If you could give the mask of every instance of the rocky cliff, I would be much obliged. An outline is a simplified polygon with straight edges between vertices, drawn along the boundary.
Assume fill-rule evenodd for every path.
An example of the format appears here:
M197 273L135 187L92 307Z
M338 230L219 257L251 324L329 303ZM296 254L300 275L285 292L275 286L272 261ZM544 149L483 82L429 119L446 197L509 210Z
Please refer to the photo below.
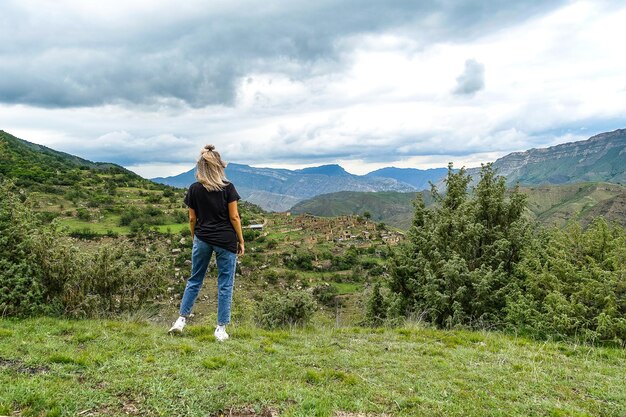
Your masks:
M615 131L604 133L594 136L587 140L562 144L545 148L512 153L493 162L499 174L506 177L508 183L513 184L517 182L528 185L537 184L559 184L590 181L600 181L616 183L626 183L626 129L620 129ZM478 169L471 169L470 173L477 175Z

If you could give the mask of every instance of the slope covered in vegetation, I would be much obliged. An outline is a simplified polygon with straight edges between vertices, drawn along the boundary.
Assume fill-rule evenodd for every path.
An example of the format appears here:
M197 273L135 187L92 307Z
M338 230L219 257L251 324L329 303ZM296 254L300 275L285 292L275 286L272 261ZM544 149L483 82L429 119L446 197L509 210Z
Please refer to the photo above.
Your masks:
M10 181L22 192L24 200L27 194L32 207L49 221L56 218L58 223L67 227L72 234L88 237L134 233L140 230L179 231L187 228L187 210L183 204L184 190L152 182L118 165L107 163L93 162L19 139L0 130L0 180ZM255 218L262 210L244 201L241 212L245 221Z
M520 192L527 196L528 216L547 226L564 226L567 222L576 221L588 226L597 217L604 217L610 222L614 221L626 227L626 187L620 184L602 183L576 183L574 184L530 186L520 187ZM410 227L414 213L412 203L417 193L385 192L339 192L317 196L299 203L290 209L294 213L308 213L319 216L334 216L350 214L362 214L367 211L371 214L371 218L405 230ZM430 197L430 192L422 192L421 194L427 207L432 205L433 201Z
M613 343L622 347L626 342L626 230L618 226L610 226L602 219L597 219L586 230L574 223L566 229L538 229L524 216L525 196L517 189L507 194L504 178L496 176L491 165L482 169L480 179L470 195L468 188L471 178L464 170L448 174L446 195L442 196L433 191L437 206L428 210L419 197L415 206L415 217L406 239L391 262L391 277L388 283L389 294L384 300L378 295L372 319L418 315L437 326L451 328L462 326L502 329L543 337L571 338L593 343Z

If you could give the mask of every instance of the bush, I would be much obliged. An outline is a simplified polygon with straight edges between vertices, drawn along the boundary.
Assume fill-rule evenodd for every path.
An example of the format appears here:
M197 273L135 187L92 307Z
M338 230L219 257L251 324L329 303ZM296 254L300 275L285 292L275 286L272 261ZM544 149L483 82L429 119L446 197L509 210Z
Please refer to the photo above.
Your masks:
M73 237L87 240L91 240L102 236L96 232L89 227L84 227L80 229L72 231L69 235Z
M294 253L283 255L283 263L287 268L305 270L313 270L313 263L314 258L312 254L308 252L292 252Z
M121 215L119 221L119 226L129 226L134 219L138 218L140 214L138 209L134 207L131 206L131 207L124 211Z
M0 311L2 315L13 316L23 316L35 314L50 313L55 308L46 298L46 290L42 284L42 270L37 261L37 257L33 250L39 234L37 228L42 226L41 220L32 212L22 205L18 195L13 192L11 185L7 184L0 184L0 193L4 196L0 201L0 242Z
M58 212L42 211L41 211L37 213L37 215L43 224L49 223L51 222L60 215Z
M263 273L263 277L265 281L271 284L275 284L278 280L278 274L276 271L272 270L267 270Z
M259 325L265 328L274 328L291 325L303 325L309 322L316 309L316 303L311 294L305 291L292 291L282 294L269 294L258 304L256 318Z
M77 208L77 218L83 221L88 221L91 219L91 215L89 211L87 209L83 208L79 208L78 210Z
M391 267L390 292L387 312L394 311L396 315L418 314L438 326L449 327L458 325L509 329L519 333L542 338L572 339L590 343L608 343L622 345L626 344L626 231L618 225L610 226L602 219L596 219L586 230L574 223L564 230L557 229L543 230L534 236L522 214L525 200L515 189L507 198L503 178L497 178L489 165L483 168L472 199L467 191L469 180L462 169L457 175L449 171L447 182L447 194L444 198L433 192L438 208L426 210L419 194L415 206L415 216L408 240L395 254Z
M114 245L102 245L95 254L83 255L80 260L82 270L78 273L70 275L71 278L66 281L63 291L63 301L65 312L72 316L97 316L136 310L156 295L163 292L167 274L167 266L157 254L148 256L141 254L128 242L118 242Z
M31 210L20 202L10 185L0 183L0 192L4 196L0 203L0 300L0 312L10 316L26 316L36 314L65 314L69 316L93 316L108 315L136 309L152 299L156 295L161 293L169 275L168 264L162 261L166 255L165 249L145 251L146 243L142 242L139 248L125 240L102 246L94 253L80 251L69 238L59 233L53 224L43 225Z
M148 230L149 226L167 224L167 219L163 211L157 207L151 206L145 208L141 210L132 206L121 214L119 221L119 226L130 226L133 233Z
M175 210L172 217L175 223L184 223L188 222L188 213L184 211L180 210Z
M509 326L519 331L541 337L576 338L586 342L615 342L622 345L626 340L626 284L624 280L626 273L626 230L616 225L611 227L601 218L593 222L585 232L578 224L572 224L564 230L554 229L546 231L527 249L525 259L517 266L523 281L518 290L509 296L506 311Z
M336 298L339 292L337 286L332 284L326 283L322 283L312 288L312 293L318 303L328 306L334 306Z
M249 229L243 229L242 231L244 239L247 242L251 242L255 240L260 234L260 232L255 230Z
M331 258L331 270L338 271L345 270L349 270L358 264L358 255L356 250L352 248L347 250L343 256L336 256Z
M373 287L371 293L367 299L365 317L365 322L364 324L372 326L379 326L383 324L387 315L385 301L381 291L381 286L380 282L376 282Z
M162 196L157 194L150 194L146 199L147 202L153 204L157 204L161 202L162 198Z
M378 266L379 266L377 261L373 259L369 259L365 258L367 259L362 259L360 263L361 267L365 270L370 270Z

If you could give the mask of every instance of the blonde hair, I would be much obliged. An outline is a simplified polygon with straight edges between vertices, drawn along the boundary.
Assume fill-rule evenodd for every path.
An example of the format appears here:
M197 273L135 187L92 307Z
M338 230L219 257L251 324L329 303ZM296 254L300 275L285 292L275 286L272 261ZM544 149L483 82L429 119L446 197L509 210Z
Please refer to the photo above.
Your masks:
M218 191L227 185L228 181L224 171L227 165L221 158L220 154L215 150L215 146L211 145L206 145L201 151L201 155L197 163L196 178L208 191Z

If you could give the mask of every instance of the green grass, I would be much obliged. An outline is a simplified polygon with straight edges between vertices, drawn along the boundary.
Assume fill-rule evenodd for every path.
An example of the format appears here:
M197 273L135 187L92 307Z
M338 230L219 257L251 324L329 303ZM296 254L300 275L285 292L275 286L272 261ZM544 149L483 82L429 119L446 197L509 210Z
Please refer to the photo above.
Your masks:
M356 293L362 290L363 286L362 284L354 283L333 283L333 285L337 287L338 291L338 294L342 295L345 294L351 294Z
M66 227L71 231L81 231L87 228L96 233L105 234L109 231L121 234L126 234L130 233L130 227L124 226L119 226L118 223L119 216L106 216L103 220L96 222L80 220L74 217L60 218L57 221L61 227Z
M188 230L189 228L189 223L185 222L187 223L171 223L162 225L154 226L153 227L157 229L159 232L164 233L178 233L184 230Z
M323 325L315 328L268 331L249 326L230 326L231 339L224 343L214 342L210 325L190 326L182 337L165 335L166 325L132 322L91 320L75 321L42 318L23 320L3 320L0 325L0 413L27 416L123 415L164 416L215 415L221 410L272 409L285 416L331 416L338 412L382 414L401 416L601 416L622 416L626 414L626 351L555 343L542 343L490 333L433 330L416 327L392 329L338 328Z
M83 221L73 217L69 218L60 218L58 221L60 226L64 226L68 227L70 231L81 231L87 228L96 233L101 234L105 234L109 231L124 235L130 233L131 229L127 226L119 226L118 223L119 216L108 216L99 222ZM183 230L187 230L189 227L188 223L170 223L162 225L150 226L150 228L155 229L162 233L178 233Z

